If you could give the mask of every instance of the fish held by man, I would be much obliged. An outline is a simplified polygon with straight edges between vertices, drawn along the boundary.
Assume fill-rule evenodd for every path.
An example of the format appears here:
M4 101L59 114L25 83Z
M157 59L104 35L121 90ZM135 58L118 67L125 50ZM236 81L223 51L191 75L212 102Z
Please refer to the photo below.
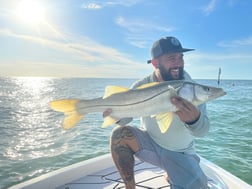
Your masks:
M66 116L63 122L63 129L69 129L75 126L84 116L86 114L93 112L103 112L108 109L112 110L111 114L105 118L102 126L103 128L113 124L122 119L128 118L128 119L145 116L151 116L156 118L160 129L162 133L165 133L168 129L172 121L174 112L176 111L176 107L168 100L175 96L179 96L191 102L196 106L206 102L217 98L226 94L222 88L218 88L185 81L169 81L160 83L156 82L142 85L136 89L129 89L124 87L114 86L107 86L103 97L88 100L72 99L57 100L50 102L51 108L56 111L63 112ZM124 124L128 124L127 120Z

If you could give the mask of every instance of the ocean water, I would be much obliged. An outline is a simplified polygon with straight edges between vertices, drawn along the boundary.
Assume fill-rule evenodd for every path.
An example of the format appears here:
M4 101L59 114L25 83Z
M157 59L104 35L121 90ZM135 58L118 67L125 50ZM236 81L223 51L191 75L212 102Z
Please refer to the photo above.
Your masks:
M13 185L49 172L66 166L75 163L107 153L109 153L109 137L112 127L104 129L100 127L103 121L101 113L94 113L86 115L77 126L70 130L66 131L60 127L63 115L50 109L48 105L51 100L66 98L83 98L88 99L102 96L107 85L112 85L129 86L135 80L131 79L73 79L37 78L21 77L19 78L0 78L0 170L0 188L7 188ZM238 80L224 80L219 84L227 93L227 95L207 103L208 115L211 121L211 128L207 136L196 140L197 151L200 155L213 162L252 185L252 81ZM216 80L197 80L199 83L217 86ZM135 120L132 124L139 125L139 120Z

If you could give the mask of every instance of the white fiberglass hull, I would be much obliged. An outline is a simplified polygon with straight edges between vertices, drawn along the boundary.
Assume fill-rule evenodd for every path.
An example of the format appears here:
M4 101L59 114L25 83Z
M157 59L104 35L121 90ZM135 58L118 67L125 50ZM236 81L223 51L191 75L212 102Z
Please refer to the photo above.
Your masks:
M83 189L101 189L124 188L122 181L113 163L111 156L108 154L91 159L78 163L72 165L52 172L30 180L11 187L10 189L24 188L25 189ZM201 158L201 166L204 171L208 177L209 182L208 184L210 189L252 189L252 186L246 183L223 169L203 158ZM169 183L165 180L164 176L164 171L152 165L137 160L135 167L135 175L137 188L170 188Z

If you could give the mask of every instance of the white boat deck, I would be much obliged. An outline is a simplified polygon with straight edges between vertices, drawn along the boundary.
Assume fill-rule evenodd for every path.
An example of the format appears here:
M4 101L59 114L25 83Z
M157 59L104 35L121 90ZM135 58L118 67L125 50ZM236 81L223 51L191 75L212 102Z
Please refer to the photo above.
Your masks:
M46 189L115 189L121 189L125 188L120 176L114 164L110 155L108 154L95 158L78 163L72 165L52 172L30 180L24 182L14 186L10 187L10 189ZM201 157L201 166L208 178L208 185L209 189L252 189L251 185L248 184L216 165L208 161ZM135 177L137 189L169 189L170 187L164 176L165 175L164 171L159 168L145 162L137 160L135 164Z
M125 188L120 176L118 172L115 167L111 167L106 169L84 177L56 188L57 189L95 189L99 188L106 189L121 189ZM151 189L152 188L167 188L165 189L171 188L169 184L165 179L164 175L164 171L163 171L156 167L152 165L145 163L141 162L137 162L135 165L135 170L136 188L142 189L145 188ZM157 185L158 182L158 187Z
M122 180L118 172L114 166L105 169L89 175L87 175L81 178L65 184L61 186L54 188L57 189L95 189L99 188L106 189L121 189L125 188ZM139 189L147 188L148 189L170 189L170 184L166 181L165 176L165 172L159 168L150 164L140 161L135 162L135 172L136 188ZM225 185L217 178L213 179L209 177L208 182L209 189L226 189Z

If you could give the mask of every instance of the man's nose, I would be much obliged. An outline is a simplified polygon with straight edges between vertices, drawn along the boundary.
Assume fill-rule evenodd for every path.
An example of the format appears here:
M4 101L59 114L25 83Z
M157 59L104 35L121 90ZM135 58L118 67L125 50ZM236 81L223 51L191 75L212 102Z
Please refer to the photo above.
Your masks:
M184 61L182 60L180 59L182 58L178 58L174 60L172 64L172 65L177 66L183 66L184 65Z

